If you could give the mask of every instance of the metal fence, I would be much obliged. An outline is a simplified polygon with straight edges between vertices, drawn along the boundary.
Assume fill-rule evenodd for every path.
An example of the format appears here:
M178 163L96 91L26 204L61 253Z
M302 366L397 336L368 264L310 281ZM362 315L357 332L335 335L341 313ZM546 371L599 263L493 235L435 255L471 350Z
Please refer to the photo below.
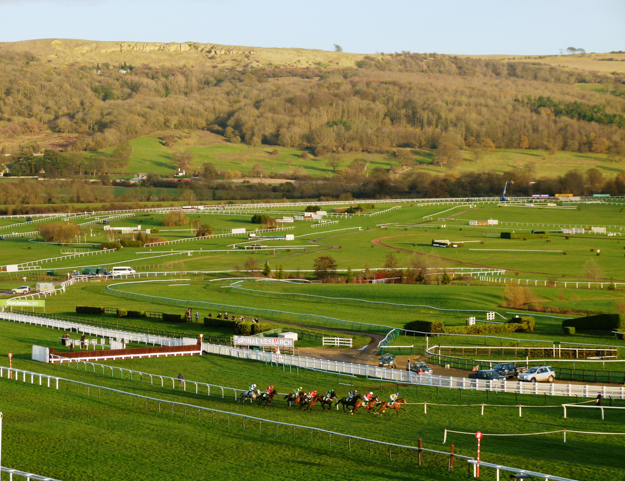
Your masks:
M545 280L493 277L478 275L476 279L480 281L506 284L507 283L538 287L538 286L547 287L552 287L584 289L603 289L612 286L615 288L625 287L625 283L620 282L592 281L567 281Z
M172 416L176 406L187 416L187 409L196 410L198 419L201 412L212 414L212 422L215 423L215 414L226 417L228 428L231 424L231 418L240 420L242 428L246 430L246 420L258 423L259 433L262 433L262 424L275 426L275 434L278 435L278 427L285 427L292 431L293 439L296 439L296 430L303 430L310 433L310 442L314 442L314 433L327 436L330 447L332 442L332 437L346 439L348 443L348 448L351 453L353 441L368 444L370 454L372 446L378 446L388 450L388 457L392 461L392 449L405 450L417 454L419 465L421 464L421 454L424 452L436 455L447 460L448 469L453 470L453 458L472 460L472 457L454 454L453 447L449 452L424 448L420 446L411 446L392 443L331 431L314 427L283 422L189 404L151 397L111 388L39 373L0 366L0 378L4 378L5 371L8 377L11 372L14 382L29 382L57 390L64 386L69 389L75 385L77 394L82 386L89 397L91 390L97 390L100 398L102 391L109 393L109 400L112 394L120 395L122 400L124 396L133 398L133 408L136 400L144 401L147 410L149 401L157 405L158 412L162 412L162 405L171 406Z
M8 476L9 481L13 481L15 479L25 478L26 480L39 481L59 481L57 479L28 472L6 467L0 467L0 472Z

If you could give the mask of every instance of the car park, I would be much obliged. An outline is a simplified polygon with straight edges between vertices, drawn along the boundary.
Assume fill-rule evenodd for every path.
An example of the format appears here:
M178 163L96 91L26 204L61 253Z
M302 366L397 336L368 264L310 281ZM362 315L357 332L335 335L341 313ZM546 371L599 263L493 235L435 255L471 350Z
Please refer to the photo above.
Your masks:
M30 287L28 286L21 286L11 290L11 293L14 294L28 294L30 291Z
M409 369L410 371L419 373L419 372L427 374L432 374L433 372L432 370L426 363L422 362L416 362L411 365L410 365Z
M490 380L502 380L506 378L493 369L488 370L480 370L469 374L469 378L473 379Z
M396 366L395 360L395 356L391 354L385 354L381 356L381 358L379 364L380 367L386 367L395 368Z
M529 369L525 372L518 375L518 380L528 382L538 382L543 381L552 382L556 379L556 374L551 366L536 366Z

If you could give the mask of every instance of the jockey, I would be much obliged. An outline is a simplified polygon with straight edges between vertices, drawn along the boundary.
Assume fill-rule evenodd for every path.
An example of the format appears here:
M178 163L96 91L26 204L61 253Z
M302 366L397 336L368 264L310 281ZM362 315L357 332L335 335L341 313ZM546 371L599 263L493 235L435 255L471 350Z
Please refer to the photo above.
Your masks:
M373 392L369 392L371 393L365 394L363 398L365 402L370 402L373 397Z
M317 390L316 390L309 392L307 396L307 400L309 401L313 399L317 394Z
M334 394L334 390L333 389L329 389L331 390L328 390L324 399L327 401L331 399Z
M256 389L257 385L255 384L251 384L249 387L249 392L251 393Z
M390 397L391 401L391 405L395 403L399 396L399 393L394 393L396 394L391 394Z
M273 392L274 388L273 384L272 386L267 387L267 395L269 395Z
M358 392L357 390L353 390L348 393L348 400L352 401L351 400L358 394Z
M301 387L294 389L294 396L297 397L299 396L302 391L303 393L303 388Z

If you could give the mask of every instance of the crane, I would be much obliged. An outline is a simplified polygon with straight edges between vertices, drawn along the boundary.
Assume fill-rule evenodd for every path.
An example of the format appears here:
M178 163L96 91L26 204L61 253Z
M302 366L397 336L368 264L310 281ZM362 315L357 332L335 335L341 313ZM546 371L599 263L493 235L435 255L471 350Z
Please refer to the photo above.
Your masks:
M500 201L504 202L508 201L508 198L506 196L506 192L508 184L514 184L514 181L510 180L505 183L505 184L502 196L501 195Z

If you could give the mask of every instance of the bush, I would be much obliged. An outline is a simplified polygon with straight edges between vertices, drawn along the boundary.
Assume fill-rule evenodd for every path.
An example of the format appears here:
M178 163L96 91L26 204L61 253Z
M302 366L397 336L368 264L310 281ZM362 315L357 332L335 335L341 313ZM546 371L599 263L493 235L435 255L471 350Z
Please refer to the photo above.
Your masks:
M175 314L163 313L162 315L162 319L163 321L174 322L178 322L182 323L186 322L186 316L183 314Z
M100 248L101 250L108 249L113 249L118 250L122 247L120 242L101 242L100 244Z
M305 208L305 212L313 212L313 213L318 211L322 209L318 206L314 205L315 206L308 206Z
M519 239L524 240L535 239L548 238L550 234L546 232L534 233L518 233L502 232L500 236L503 239Z
M272 326L269 324L252 323L251 328L251 330L252 334L256 334L264 332L272 329Z
M444 333L457 334L468 334L477 335L494 334L518 332L524 330L523 325L516 323L510 324L484 324L469 326L457 326L444 328Z
M602 330L611 331L618 330L625 327L625 316L621 314L602 314L574 319L563 320L562 327L573 327L577 330Z
M575 334L575 328L571 326L566 326L568 327L563 327L564 334L571 335Z
M146 316L146 312L144 311L140 311L128 310L127 313L126 317L133 318L145 318Z
M433 333L441 333L445 332L443 322L439 321L423 321L415 320L417 321L412 321L404 325L404 329L409 330L424 332Z
M117 309L117 316L118 318L127 317L128 313L126 310L121 309Z
M254 214L251 220L251 223L256 224L267 225L268 227L272 227L276 225L276 221L266 214Z
M508 323L514 323L523 325L523 329L527 332L535 332L535 326L536 322L534 318L529 316L516 316L508 321Z
M245 321L247 322L243 322L239 323L236 327L236 330L237 334L241 335L248 336L252 334L252 326L255 324Z
M105 308L103 307L96 307L80 306L76 306L76 313L87 314L105 315Z
M236 326L236 321L234 320L219 318L209 317L211 318L205 317L204 320L204 325L206 326L220 328L225 328L235 330Z
M141 241L137 240L121 240L120 243L122 247L127 247L138 248L142 247L142 245Z

